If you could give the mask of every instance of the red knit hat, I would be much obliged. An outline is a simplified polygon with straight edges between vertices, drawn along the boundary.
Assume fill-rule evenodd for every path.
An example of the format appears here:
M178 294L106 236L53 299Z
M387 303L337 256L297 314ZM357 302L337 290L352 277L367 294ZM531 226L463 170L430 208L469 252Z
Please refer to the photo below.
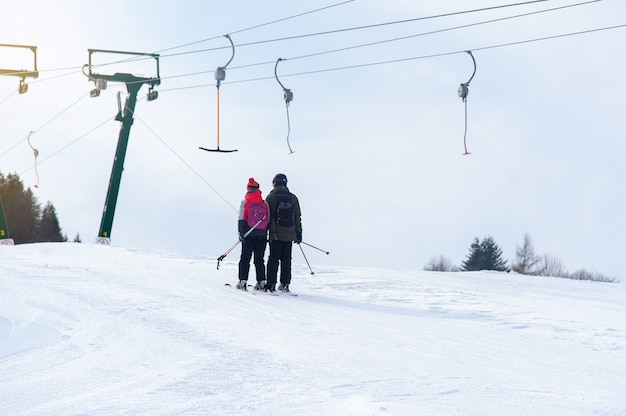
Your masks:
M254 191L259 189L259 183L252 178L249 178L248 185L247 183L247 188L248 192Z

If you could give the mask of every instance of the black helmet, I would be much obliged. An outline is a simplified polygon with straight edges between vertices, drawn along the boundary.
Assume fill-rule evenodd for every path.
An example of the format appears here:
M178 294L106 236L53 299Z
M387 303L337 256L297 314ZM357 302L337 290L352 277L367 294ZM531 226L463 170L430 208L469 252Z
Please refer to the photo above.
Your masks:
M287 179L286 175L280 173L276 175L273 180L272 183L274 187L279 186L286 186L287 184Z

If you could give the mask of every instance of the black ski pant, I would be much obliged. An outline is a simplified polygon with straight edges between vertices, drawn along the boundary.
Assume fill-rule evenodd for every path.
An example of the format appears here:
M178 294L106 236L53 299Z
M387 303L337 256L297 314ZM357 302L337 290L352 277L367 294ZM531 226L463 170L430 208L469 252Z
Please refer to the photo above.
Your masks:
M265 238L260 239L245 239L242 243L242 247L239 265L239 280L248 280L248 276L250 267L250 260L254 254L254 263L256 274L256 278L257 282L265 279L265 271L264 256L267 242Z
M291 280L291 269L292 247L292 241L284 241L274 240L269 242L270 252L267 267L267 285L275 285L277 282L278 269L280 264L280 284L289 285Z

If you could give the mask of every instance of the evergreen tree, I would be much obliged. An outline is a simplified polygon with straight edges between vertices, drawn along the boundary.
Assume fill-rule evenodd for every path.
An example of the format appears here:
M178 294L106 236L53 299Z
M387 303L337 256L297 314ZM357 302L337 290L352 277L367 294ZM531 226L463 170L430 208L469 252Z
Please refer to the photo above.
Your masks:
M17 175L9 174L6 178L2 175L0 178L0 195L3 201L8 228L11 236L14 240L16 244L37 242L37 225L40 212L40 208L30 189L24 189L24 185Z
M470 251L465 261L461 265L461 271L472 271L481 270L481 267L484 263L483 255L481 249L479 240L476 236L470 247Z
M2 200L9 234L16 244L31 243L42 241L67 241L67 237L62 234L54 206L49 201L43 212L30 188L25 189L23 183L17 174L10 174L5 177L0 171L0 196Z
M500 271L509 271L505 261L502 257L502 251L495 242L492 237L488 236L481 241L477 238L475 238L470 247L470 251L466 260L462 263L461 270L466 271L493 270Z
M62 234L55 209L52 203L48 201L42 212L38 225L38 241L43 242L67 242L67 237Z

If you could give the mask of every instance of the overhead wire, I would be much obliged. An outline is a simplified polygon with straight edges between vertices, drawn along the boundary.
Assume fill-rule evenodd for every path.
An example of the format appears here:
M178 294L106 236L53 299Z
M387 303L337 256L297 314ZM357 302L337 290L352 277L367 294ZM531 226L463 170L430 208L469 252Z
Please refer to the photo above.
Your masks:
M407 23L473 13L488 11L550 1L552 0L531 0L529 1L472 9L413 18L372 24L331 30L264 40L237 44L237 47L253 46L261 44L270 43L339 33ZM209 52L229 48L226 46L218 46L220 47L206 48L197 50L167 54L160 54L160 58L166 58L185 55ZM217 39L224 35L220 35L187 44L158 51L156 53L182 48L182 47ZM95 65L92 67L97 67L145 59L150 59L143 57L133 57L122 60ZM233 32L228 32L231 34L238 33L272 23L285 20L302 15L304 14L297 15L272 22ZM324 9L317 9L308 13L310 13ZM339 5L347 2L337 4Z
M5 102L9 100L10 98L16 94L17 94L18 90L16 89L15 89L5 98L1 101L0 100L0 105L1 105Z
M38 162L39 165L54 157L63 151L77 143L86 137L114 119L112 117L108 117L107 119L93 128L88 131L49 155ZM34 164L24 170L17 175L22 176L27 172L31 170L36 168L37 164ZM8 181L5 180L4 182L0 182L0 187L7 185Z
M355 0L347 0L338 3L283 18L231 32L232 33L239 33L265 26L299 17L349 3ZM83 98L86 94L84 96L58 114L38 129L29 133L26 139L34 152L35 158L35 163L34 167L37 172L37 163L39 154L38 150L33 147L30 141L30 138L33 133L41 129L58 117ZM82 67L75 68L60 68L48 70L41 70L38 72L72 69L71 73L64 74L46 79L49 80L69 75L74 73L74 70L80 70L82 73ZM18 146L25 139L20 139L17 143L1 154L0 153L0 158ZM203 40L168 49L167 50L175 49L206 41L207 40ZM0 103L2 104L15 94L16 90ZM39 175L37 174L37 183L39 183ZM51 157L59 152L56 152L49 156ZM217 191L207 183L216 193ZM48 159L49 157L42 160L42 162ZM27 171L33 168L31 166ZM215 39L219 37L212 38L210 39ZM58 151L65 149L65 147Z
M519 14L456 26L425 32L373 42L318 52L296 56L287 59L292 60L303 59L322 55L350 50L403 40L423 36L488 24L503 21L545 13L549 12L558 11L563 9L581 6L602 1L603 0L590 0L573 4ZM264 61L260 62L230 67L232 70L272 64L276 61ZM167 79L198 75L210 72L211 71L202 71L189 74L183 74L170 77L161 77L161 79ZM163 91L194 88L195 87L181 87L172 89L159 89ZM270 77L254 78L253 80L265 79L269 79ZM204 84L197 87L211 86L215 84ZM250 44L238 44L237 46L244 46Z
M175 156L193 173L215 193L219 197L229 206L236 212L238 212L238 208L233 205L216 189L196 170L178 153L155 131L145 122L133 112L133 118L137 120L147 128L168 150Z
M626 27L626 24L573 32L524 40L474 48L473 51L484 50L535 42L572 36L585 34ZM304 75L363 67L369 66L386 64L421 59L431 58L462 53L468 53L468 50L454 51L408 58L399 59L362 64L304 72L287 75L292 76ZM183 163L199 178L207 185L236 212L236 208L205 179L181 156L162 138L149 126L139 118L137 119L147 128ZM259 80L270 79L273 77L264 77L249 80L231 81L229 83L249 82ZM591 2L579 3L584 4Z
M485 50L518 45L527 43L531 43L567 37L593 33L621 28L625 28L626 24L619 24L621 25L616 25L599 28L580 31L566 33L562 34L547 36L536 38L519 41L504 43L496 45L481 47L483 48L472 48L473 51L481 50Z
M237 30L229 33L232 34L236 34L288 20L325 10L356 1L354 0L347 0L337 3L289 16ZM68 70L72 70L72 72L36 81L31 81L31 83L41 82L73 74L77 71L82 71L82 65L77 67L71 67L47 69L38 69L39 74L46 72ZM154 53L158 53L181 48L200 43L220 38L224 35L219 35L213 37L180 45L154 52ZM121 63L145 59L151 59L153 58L137 57L134 57L116 61L92 66L97 67ZM5 75L18 75L23 71L19 71L14 73L5 73ZM217 50L222 49L222 47L218 47L209 50ZM8 97L0 103L1 104L9 98ZM174 54L172 56L176 56L179 54Z
M239 47L256 45L266 43L271 43L275 42L305 38L346 32L399 24L454 16L459 15L486 11L510 7L513 7L535 3L545 2L551 0L533 0L533 1L480 8L454 12L440 14L414 18L380 23L325 31L292 36L245 43L237 45ZM597 2L602 0L593 0Z
M418 56L380 61L336 67L300 72L282 75L282 77L289 77L307 75L328 72L345 70L373 66L417 60L440 57L462 53L465 53L466 49L453 51L444 52ZM486 46L481 47L471 48L472 51L476 51L492 49L537 42L567 37L587 34L604 31L625 28L626 24L610 26L580 31L566 33L505 43ZM273 79L272 76L261 77L231 81L227 82L231 84L251 82ZM175 90L175 88L169 90Z
M230 35L241 33L251 30L292 19L314 13L325 10L352 2L356 0L347 0L338 3L316 9L283 18L278 19L260 24L237 30L229 32ZM217 39L223 35L220 35L209 38L200 40L177 46L157 51L154 53L160 53L165 52L171 50L183 48L189 46L200 43Z
M241 33L262 27L289 20L299 17L318 12L353 2L354 0L348 0L304 12L267 22L255 25L234 31L228 32L229 35ZM218 35L209 38L203 39L172 47L155 51L154 54L161 54L168 51L178 49L197 44L218 39L225 35ZM94 67L98 67L122 63L148 59L149 58L137 56L102 64L92 65ZM162 55L159 57L169 57L189 54L189 52L183 52L174 54ZM216 47L211 49L203 50L202 52L224 49L226 47ZM195 50L190 53L197 53ZM549 0L540 0L544 2Z
M303 55L291 57L288 60L295 60L350 50L403 40L450 31L472 27L508 20L549 12L585 5L602 1L603 0L590 0L584 2L547 9L519 14L498 18L467 24L440 29L409 35L379 41L356 45ZM231 67L231 69L239 69L248 67L273 63L273 61Z
M520 6L551 1L549 0L533 0L529 1L465 10L380 23L311 33L237 44L237 48L242 47L303 38L372 28L445 17ZM359 45L289 58L290 60L299 59L380 44L421 36L459 29L521 17L603 1L601 0L591 0L585 2L511 16L443 29ZM355 0L349 0L321 8L239 30L230 33L239 33L308 14L345 4ZM229 46L220 46L218 47L210 48L165 55L160 55L160 59L182 55L202 53L224 49ZM224 35L213 37L161 50L154 53L177 49L187 46L220 38ZM136 60L153 59L139 56L91 66L98 67ZM165 77L160 77L161 80L198 75L204 74L213 71L200 71L192 73L176 75ZM268 64L275 61L270 61L237 66L230 69L238 69L246 67ZM68 67L48 70L39 70L39 72L63 70L78 70L83 68L75 68ZM63 74L57 77L73 74L73 72L67 74ZM52 77L38 82L56 78Z
M501 21L598 2L602 0L593 0L580 3L531 12L438 30L342 48L287 58L291 60L301 59L396 41ZM545 2L550 0L537 0L519 3L497 6L405 20L368 25L266 40L240 44L236 46L249 46L315 36L319 36L396 24L481 11ZM398 59L381 61L281 75L284 77L298 76L351 69L423 59L439 57L467 52L463 50ZM472 48L473 51L479 51L586 34L626 27L626 24L566 33L487 46ZM136 117L157 139L228 205L235 211L238 210L204 178L179 154L147 124L140 118ZM349 0L334 5L293 16L258 25L229 33L234 34L264 26L351 2L355 0ZM43 163L79 141L111 120L110 116L105 121L78 138L43 159L38 163ZM35 132L44 128L87 95L86 94L45 123L38 129L30 132L27 139L30 145L30 135ZM168 51L200 43L218 38L219 36L161 50ZM224 47L214 48L161 56L165 57L223 49ZM243 80L230 81L226 83L237 83L264 80L273 78L269 76ZM212 71L199 71L194 73L160 78L167 79L204 74ZM167 89L160 89L160 91L167 91L212 86L216 84L205 84L207 85ZM230 69L237 69L252 66L273 63L274 61L266 62L235 67ZM72 72L45 79L49 80L73 74ZM22 173L33 169L37 170L37 154L35 164ZM0 155L3 156L24 140L23 138L20 142ZM15 91L1 102L2 104L15 94Z
M72 103L58 113L43 124L38 128L30 132L27 137L18 140L16 143L0 154L0 157L2 157L14 149L18 146L25 141L30 140L30 135L37 132L41 130L47 126L62 115L62 114L66 112L87 96L90 94L86 93L80 97Z
M336 71L403 62L447 56L462 53L466 53L466 49L459 51L452 51L406 58L381 61L316 70L282 75L283 77L309 75L313 74ZM498 44L479 47L471 48L472 51L477 51L493 49L518 45L593 33L622 28L626 28L626 24L610 26L548 36ZM214 188L159 136L150 127L146 125L155 135L167 147L205 183L219 196L226 201L228 205L235 209L218 191ZM108 118L107 120L88 132L39 162L40 164L49 159L80 140L112 119ZM241 83L272 79L274 77L260 77L256 78L233 81L227 83ZM41 127L48 124L83 98L82 97ZM0 157L7 153L19 144L18 143L0 155ZM160 91L170 91L184 88L173 88ZM34 168L33 166L22 172L24 173ZM187 88L198 88L198 86L192 86ZM206 86L212 85L216 84L207 84ZM3 182L0 186L5 186Z
M411 19L334 30L254 42L237 45L245 46L300 38L369 28L388 25L475 12L545 2L550 0L536 0L524 2L455 12ZM602 0L593 0L580 3L510 16L428 32L338 49L293 57L288 59L302 59L314 56L395 41L420 36L490 23L541 13L598 2ZM428 55L367 63L302 72L283 75L283 77L296 76L343 70L415 60L438 57L460 53L466 51L454 51ZM625 27L625 24L574 32L487 46L471 49L475 51L484 50L528 43L615 29ZM238 33L329 8L348 3L355 0L351 0L292 16L243 29L230 33ZM268 76L242 80L231 81L227 83L237 83L264 80L273 78ZM169 91L202 87L216 85L214 84L192 86L167 89L160 89L160 91ZM83 98L84 96L62 111L38 129L39 130L54 120ZM199 71L194 73L160 78L164 79L198 75L212 71ZM163 50L170 50L210 40L206 39L176 47ZM9 152L25 139L21 139L18 143L2 153L0 157ZM73 74L73 72L53 77L56 78ZM62 68L57 70L69 70L74 68ZM246 65L247 66L261 65L265 63ZM246 66L232 67L232 69L242 68ZM1 102L8 100L14 93ZM222 49L223 47L210 49L212 50Z

